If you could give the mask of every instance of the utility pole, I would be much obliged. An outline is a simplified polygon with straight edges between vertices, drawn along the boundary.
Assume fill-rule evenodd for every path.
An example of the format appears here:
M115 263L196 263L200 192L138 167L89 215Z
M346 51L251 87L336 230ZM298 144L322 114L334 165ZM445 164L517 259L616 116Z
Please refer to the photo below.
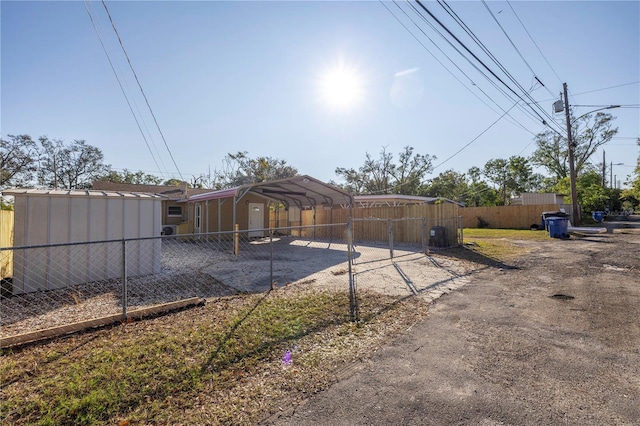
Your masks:
M605 152L603 149L603 153L602 172L602 185L603 189L606 189L606 161Z
M613 188L614 186L613 175L613 164L611 160L610 171L610 188L614 189Z
M568 96L567 83L563 83L563 91L564 95L565 111L567 130L568 154L569 159L570 173L571 196L572 202L572 226L578 226L580 222L580 215L577 198L576 175L574 161L574 144L572 136L572 125L570 115Z

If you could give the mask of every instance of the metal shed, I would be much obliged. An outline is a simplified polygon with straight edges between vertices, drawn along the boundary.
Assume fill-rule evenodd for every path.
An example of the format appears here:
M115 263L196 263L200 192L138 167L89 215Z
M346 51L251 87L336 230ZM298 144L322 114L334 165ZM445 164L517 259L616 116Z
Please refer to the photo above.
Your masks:
M193 206L194 233L233 230L233 225L238 224L241 230L257 230L268 226L268 209L259 206L266 201L283 203L290 213L299 215L300 210L307 209L330 208L342 206L352 207L353 201L352 194L306 175L302 175L283 179L244 185L237 187L191 196L185 201ZM251 231L249 236L261 236L255 235ZM254 231L257 235L261 231Z
M10 195L15 197L13 285L13 294L61 288L71 285L122 277L123 258L122 240L159 236L161 232L161 203L163 196L148 194L82 190L53 190L13 189L3 191L3 195ZM160 238L128 242L126 261L129 277L160 272L161 246Z

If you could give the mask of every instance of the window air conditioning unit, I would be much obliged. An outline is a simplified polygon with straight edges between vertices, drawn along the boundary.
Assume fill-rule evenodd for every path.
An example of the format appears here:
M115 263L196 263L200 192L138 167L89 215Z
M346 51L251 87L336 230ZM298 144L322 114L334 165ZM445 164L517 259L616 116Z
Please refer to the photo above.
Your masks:
M177 233L177 225L163 225L162 230L162 235L176 235Z

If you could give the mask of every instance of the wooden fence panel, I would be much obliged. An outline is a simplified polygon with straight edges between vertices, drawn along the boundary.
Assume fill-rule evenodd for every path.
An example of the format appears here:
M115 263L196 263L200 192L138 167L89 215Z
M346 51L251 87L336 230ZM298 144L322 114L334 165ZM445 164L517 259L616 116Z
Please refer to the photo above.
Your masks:
M463 218L463 226L469 228L478 228L478 217L488 223L488 228L517 229L530 229L531 225L541 223L541 213L547 211L557 211L559 206L555 204L545 204L541 205L526 205L504 206L480 207L467 207L459 209L460 214Z
M447 237L451 245L455 245L457 241L457 220L461 210L457 205L449 203L390 207L377 207L346 209L329 209L307 210L301 211L301 219L300 226L306 226L348 223L350 211L354 217L353 228L354 239L364 241L388 241L389 236L388 232L389 218L393 221L393 234L395 242L420 243L432 226L443 226L447 228ZM344 238L344 229L318 229L304 228L292 231L292 235L307 238ZM274 211L270 216L270 223L274 224L277 218ZM401 219L413 219L415 220L398 221ZM280 216L279 223L285 223ZM365 222L361 219L370 219Z
M0 247L13 247L13 238L14 216L14 212L9 210L0 210ZM0 254L0 278L11 277L13 274L13 251L2 251Z

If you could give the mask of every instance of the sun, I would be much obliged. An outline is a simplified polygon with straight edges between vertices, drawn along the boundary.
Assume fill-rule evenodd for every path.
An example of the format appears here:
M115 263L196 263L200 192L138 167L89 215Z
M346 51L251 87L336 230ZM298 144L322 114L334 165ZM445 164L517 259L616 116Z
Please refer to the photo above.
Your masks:
M362 76L355 67L347 65L343 63L339 63L326 68L319 76L318 87L320 99L330 108L336 110L351 110L362 102L364 94L364 80Z

